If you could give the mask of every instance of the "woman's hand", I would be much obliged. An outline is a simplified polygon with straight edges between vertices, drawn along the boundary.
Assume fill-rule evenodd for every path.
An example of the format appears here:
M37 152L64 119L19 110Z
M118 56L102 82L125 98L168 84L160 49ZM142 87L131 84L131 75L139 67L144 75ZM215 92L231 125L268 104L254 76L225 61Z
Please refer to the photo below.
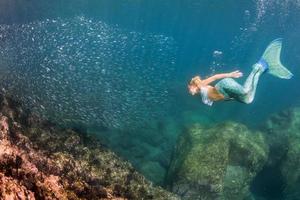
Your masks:
M228 73L228 77L231 78L239 78L243 76L243 73L238 70L230 73Z

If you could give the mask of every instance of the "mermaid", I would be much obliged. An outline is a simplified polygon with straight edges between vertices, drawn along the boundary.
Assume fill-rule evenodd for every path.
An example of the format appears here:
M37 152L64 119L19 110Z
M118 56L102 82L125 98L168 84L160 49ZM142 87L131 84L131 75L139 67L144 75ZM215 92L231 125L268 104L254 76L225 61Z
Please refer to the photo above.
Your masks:
M276 77L283 79L290 79L293 75L289 70L282 65L280 60L280 56L282 45L282 39L276 39L269 44L259 61L252 66L252 70L245 82L244 85L241 85L234 80L234 78L239 78L244 75L239 71L235 71L230 73L218 74L212 76L203 80L198 76L193 77L188 85L190 95L201 94L202 102L210 106L216 101L227 100L235 100L243 103L248 104L252 103L254 98L258 82L260 76L266 72ZM221 80L213 86L210 84L217 80Z

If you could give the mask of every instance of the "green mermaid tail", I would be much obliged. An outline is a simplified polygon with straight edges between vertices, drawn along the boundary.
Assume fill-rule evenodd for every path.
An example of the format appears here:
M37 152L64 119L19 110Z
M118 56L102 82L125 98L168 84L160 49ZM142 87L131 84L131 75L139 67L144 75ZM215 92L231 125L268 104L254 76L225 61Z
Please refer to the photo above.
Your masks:
M247 104L251 103L254 99L258 82L260 77L264 72L268 72L274 76L284 79L289 79L294 75L281 64L280 57L281 50L282 44L282 39L277 39L272 41L266 49L261 58L257 63L253 65L253 69L252 71L246 80L243 86L236 82L231 78L227 78L223 79L216 84L215 87L225 98L226 100L233 99Z
M266 49L264 53L263 54L262 58L259 63L264 64L262 65L267 64L267 72L276 77L284 79L290 79L293 75L289 70L282 65L280 60L280 56L282 45L282 39L277 39L273 41L272 41Z

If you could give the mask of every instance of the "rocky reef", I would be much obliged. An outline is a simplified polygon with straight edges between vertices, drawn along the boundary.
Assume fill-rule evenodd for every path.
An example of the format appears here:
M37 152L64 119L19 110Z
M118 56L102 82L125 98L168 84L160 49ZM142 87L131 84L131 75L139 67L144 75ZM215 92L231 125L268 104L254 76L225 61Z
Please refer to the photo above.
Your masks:
M300 131L300 107L296 107L274 114L255 131L251 130L245 126L234 122L230 122L209 126L197 124L186 129L178 138L177 144L173 154L171 163L168 171L166 183L170 190L176 193L184 199L208 199L227 200L231 199L238 200L248 200L257 199L261 200L286 199L300 200Z
M22 110L21 106L10 98L0 95L0 186L0 199L75 199L174 199L179 198L159 187L155 187L141 175L127 162L121 159L108 149L99 141L91 136L74 131L74 130L61 128L27 111Z
M88 132L99 137L101 141L105 141L105 144L116 153L127 160L140 172L147 178L157 185L164 186L164 181L167 169L170 163L171 154L176 143L176 139L182 128L174 119L168 119L168 121L153 121L149 122L142 127L136 130L95 130L87 129Z
M262 129L266 134L267 141L270 147L270 154L267 165L265 166L269 169L277 169L276 180L272 179L265 183L266 186L272 182L277 181L279 185L279 188L282 198L287 199L291 199L296 200L300 199L300 194L299 190L300 186L300 123L300 106L295 108L289 109L273 115L270 118L263 127Z
M178 141L172 162L169 171L167 182L171 190L186 199L245 199L251 196L249 188L251 182L255 176L262 168L266 162L268 157L268 147L261 132L253 132L243 125L231 122L230 122L211 127L205 127L197 125L189 129L179 136Z
M159 180L165 179L165 184L172 193L154 185L134 169L131 164L123 160L107 148L105 142L90 134L74 129L66 129L50 122L27 110L23 110L21 105L7 96L0 95L0 199L111 199L156 199L166 200L178 199L239 200L300 199L299 189L300 185L300 108L293 108L273 115L257 130L251 130L244 125L234 122L229 122L212 125L200 124L189 125L178 137L176 146L170 160L169 155L171 145L162 143L167 139L165 135L159 138L151 138L151 131L144 135L146 141L153 146L163 144L166 153L165 157L160 156L162 152L156 152L144 143L140 143L150 149L140 155L143 162L141 169ZM137 147L133 145L126 153L130 154ZM151 157L146 158L141 157L148 153ZM169 128L170 133L177 128ZM138 157L137 150L134 155ZM162 129L161 125L156 129ZM131 143L127 140L126 145Z

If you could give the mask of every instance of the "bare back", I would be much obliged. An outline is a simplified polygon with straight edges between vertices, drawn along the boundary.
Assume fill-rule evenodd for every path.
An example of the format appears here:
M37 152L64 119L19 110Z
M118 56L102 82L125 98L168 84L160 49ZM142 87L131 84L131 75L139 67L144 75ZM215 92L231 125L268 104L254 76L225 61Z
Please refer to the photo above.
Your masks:
M208 88L208 96L211 100L216 101L224 100L224 96L220 93L219 93L215 87L209 85L205 86Z

